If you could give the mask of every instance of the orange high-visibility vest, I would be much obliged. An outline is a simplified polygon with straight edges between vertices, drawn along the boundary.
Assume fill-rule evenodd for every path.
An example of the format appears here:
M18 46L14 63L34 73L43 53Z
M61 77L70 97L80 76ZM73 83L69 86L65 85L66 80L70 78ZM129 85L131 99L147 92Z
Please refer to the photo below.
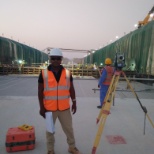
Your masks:
M107 76L104 82L102 83L105 85L110 85L113 75L114 71L113 67L109 66L105 66L104 68L107 72Z
M42 69L42 73L44 82L44 106L46 110L54 111L59 110L65 110L70 108L69 99L70 101L70 91L69 93L70 87L70 71L66 70L68 69L63 69L61 75L60 79L58 83L57 82L54 75L52 71L48 71L47 69L43 70Z

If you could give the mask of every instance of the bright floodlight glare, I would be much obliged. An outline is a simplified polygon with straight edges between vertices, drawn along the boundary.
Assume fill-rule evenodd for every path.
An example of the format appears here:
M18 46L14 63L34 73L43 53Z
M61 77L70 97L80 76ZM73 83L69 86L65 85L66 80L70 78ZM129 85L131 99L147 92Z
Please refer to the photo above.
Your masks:
M22 60L17 61L21 64L22 62Z
M136 24L134 25L135 29L138 25Z
M154 15L154 13L151 13L150 15L151 19Z

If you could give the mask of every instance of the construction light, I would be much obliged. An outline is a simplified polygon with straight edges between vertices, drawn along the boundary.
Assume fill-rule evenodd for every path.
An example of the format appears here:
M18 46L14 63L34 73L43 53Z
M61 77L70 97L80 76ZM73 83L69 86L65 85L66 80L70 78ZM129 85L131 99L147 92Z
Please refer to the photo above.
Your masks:
M116 39L120 38L118 37L120 36L116 36Z
M138 27L138 24L135 24L134 26L135 28Z
M150 14L150 17L153 18L154 17L154 13Z
M17 61L19 62L20 65L22 62L22 60Z

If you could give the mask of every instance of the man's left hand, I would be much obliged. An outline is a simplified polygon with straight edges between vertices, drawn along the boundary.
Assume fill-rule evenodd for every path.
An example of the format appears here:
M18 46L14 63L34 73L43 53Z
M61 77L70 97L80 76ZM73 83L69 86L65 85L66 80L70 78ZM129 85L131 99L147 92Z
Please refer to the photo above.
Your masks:
M73 103L72 106L72 113L75 114L77 109L76 103Z

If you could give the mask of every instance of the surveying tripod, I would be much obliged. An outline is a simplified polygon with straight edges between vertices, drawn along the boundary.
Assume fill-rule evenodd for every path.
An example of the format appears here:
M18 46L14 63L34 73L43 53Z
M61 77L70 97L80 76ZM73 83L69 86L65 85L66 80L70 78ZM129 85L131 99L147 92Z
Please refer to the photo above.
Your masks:
M106 95L104 101L103 105L101 109L97 118L96 124L97 123L98 125L99 121L100 121L100 122L97 133L95 139L94 144L92 150L92 154L95 154L100 141L101 135L102 135L105 124L107 117L110 113L110 111L111 105L114 100L116 88L120 77L122 75L125 79L127 81L127 85L128 85L130 89L133 93L138 101L140 105L140 106L145 114L144 123L144 135L145 133L145 124L146 116L154 129L154 125L152 121L147 113L147 110L145 106L143 106L134 90L131 85L125 74L122 70L116 70L112 78L111 82Z

